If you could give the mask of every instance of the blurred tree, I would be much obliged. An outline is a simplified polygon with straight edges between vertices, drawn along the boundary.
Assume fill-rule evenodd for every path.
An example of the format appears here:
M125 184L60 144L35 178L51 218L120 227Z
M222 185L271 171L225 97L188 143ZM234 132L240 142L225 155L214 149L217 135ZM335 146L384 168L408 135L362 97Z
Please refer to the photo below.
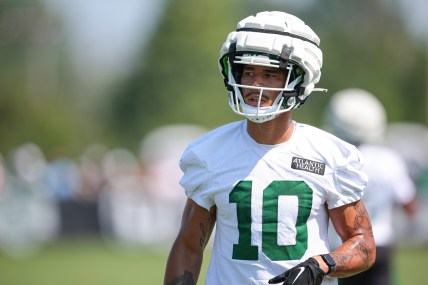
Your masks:
M131 78L118 90L112 104L112 109L110 121L113 126L126 141L139 141L145 133L159 126L170 123L193 123L211 127L236 119L227 107L227 95L219 73L217 64L220 46L228 33L232 31L241 15L237 15L237 7L240 1L217 1L177 0L171 2L169 7L165 14L165 19L156 32L148 53L141 55L141 63L139 68Z
M314 7L309 11L305 11L303 18L319 33L321 40L321 47L324 53L324 59L323 74L319 86L330 89L327 96L312 96L315 102L316 109L327 104L330 95L343 88L358 87L368 89L379 98L386 107L390 121L404 120L425 123L426 114L425 101L426 56L420 44L410 37L398 15L398 12L381 0L351 0L339 3L332 0L316 1ZM304 118L309 118L309 122L318 125L320 120L320 113L310 108L303 108L295 114Z
M78 153L87 142L96 137L99 126L94 126L95 120L89 120L87 116L82 116L76 100L76 86L70 70L65 48L60 35L58 24L43 8L38 1L24 0L8 0L0 2L0 132L0 152L6 153L20 144L31 141L46 149L62 146L69 148Z
M425 115L424 104L413 104L424 99L425 54L404 29L399 17L382 0L352 0L339 3L333 0L315 1L309 6L294 5L292 1L244 1L217 1L208 4L195 0L177 0L171 2L164 21L153 39L149 53L142 56L140 69L117 91L112 106L112 116L110 120L121 135L128 139L135 139L143 135L150 129L160 125L177 121L196 123L211 127L236 119L227 107L226 94L217 69L218 51L227 34L234 29L236 21L247 15L263 10L276 9L288 11L302 18L319 34L324 55L323 75L319 87L329 88L329 94L313 93L308 103L294 113L297 120L320 126L322 112L329 99L329 95L342 88L355 87L365 88L376 94L385 105L391 120L406 120L423 122Z
M93 94L85 94L71 66L66 44L58 21L46 12L37 0L2 0L0 7L0 153L6 153L17 145L30 140L47 150L61 145L77 153L90 143L100 142L130 147L135 150L143 136L156 127L170 123L195 123L210 128L241 118L233 114L227 105L227 96L217 65L220 46L239 20L248 15L263 10L281 10L293 13L305 20L319 34L324 55L323 73L319 87L329 88L328 94L313 93L305 106L295 112L295 119L319 126L323 110L329 99L329 95L342 88L355 87L365 88L378 96L387 109L391 121L405 120L426 123L426 48L408 34L393 7L382 0L315 1L267 0L220 0L216 1L170 0L163 21L154 34L149 48L141 52L139 63L133 74L118 86L101 87L95 90L111 90L111 96L93 96L98 100L85 100Z

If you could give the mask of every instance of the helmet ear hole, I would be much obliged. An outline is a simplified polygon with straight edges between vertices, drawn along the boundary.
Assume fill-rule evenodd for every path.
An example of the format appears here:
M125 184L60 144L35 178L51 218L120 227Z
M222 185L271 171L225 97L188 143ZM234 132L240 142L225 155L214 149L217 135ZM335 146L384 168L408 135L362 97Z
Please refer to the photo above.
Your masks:
M296 104L296 97L290 97L286 100L284 100L283 104L285 109L287 109Z
M304 77L304 72L302 68L298 65L293 65L293 67L291 71L291 81L299 77L300 76Z

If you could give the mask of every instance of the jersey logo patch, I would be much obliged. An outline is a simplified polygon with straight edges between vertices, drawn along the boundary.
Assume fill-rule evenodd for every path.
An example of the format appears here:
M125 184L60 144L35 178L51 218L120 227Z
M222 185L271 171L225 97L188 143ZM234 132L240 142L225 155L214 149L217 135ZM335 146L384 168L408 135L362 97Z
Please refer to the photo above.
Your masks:
M324 175L325 169L325 163L310 160L302 158L297 157L293 157L292 160L291 167L292 169L301 170L320 175Z

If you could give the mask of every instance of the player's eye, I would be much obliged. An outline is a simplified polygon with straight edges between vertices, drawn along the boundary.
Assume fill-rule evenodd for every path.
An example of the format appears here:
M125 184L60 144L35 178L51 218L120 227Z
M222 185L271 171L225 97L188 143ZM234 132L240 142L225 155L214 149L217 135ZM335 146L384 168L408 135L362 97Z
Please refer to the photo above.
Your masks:
M274 73L266 73L265 76L269 78L274 78L278 77L278 74Z

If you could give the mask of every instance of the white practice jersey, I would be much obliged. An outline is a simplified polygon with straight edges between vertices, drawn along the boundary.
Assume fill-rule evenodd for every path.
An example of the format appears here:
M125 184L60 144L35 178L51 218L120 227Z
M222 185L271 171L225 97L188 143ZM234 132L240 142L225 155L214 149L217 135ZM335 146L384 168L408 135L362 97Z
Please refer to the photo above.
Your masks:
M363 199L367 210L371 218L372 225L376 246L390 246L394 240L393 214L395 206L409 203L416 196L416 188L409 174L404 160L396 151L379 145L364 144L358 147L361 152L366 158L366 163L363 170L368 176L369 180Z
M308 125L295 123L295 129L290 141L276 145L264 145L256 143L247 133L247 124L245 120L229 124L212 131L190 145L184 153L180 161L180 166L184 174L180 182L186 192L187 196L206 209L216 206L217 210L216 230L212 255L206 278L206 285L235 284L268 284L268 280L312 256L329 252L328 235L328 217L327 208L335 208L361 199L368 178L361 171L363 159L359 151L353 146L324 131ZM335 278L325 277L323 284L338 284Z

